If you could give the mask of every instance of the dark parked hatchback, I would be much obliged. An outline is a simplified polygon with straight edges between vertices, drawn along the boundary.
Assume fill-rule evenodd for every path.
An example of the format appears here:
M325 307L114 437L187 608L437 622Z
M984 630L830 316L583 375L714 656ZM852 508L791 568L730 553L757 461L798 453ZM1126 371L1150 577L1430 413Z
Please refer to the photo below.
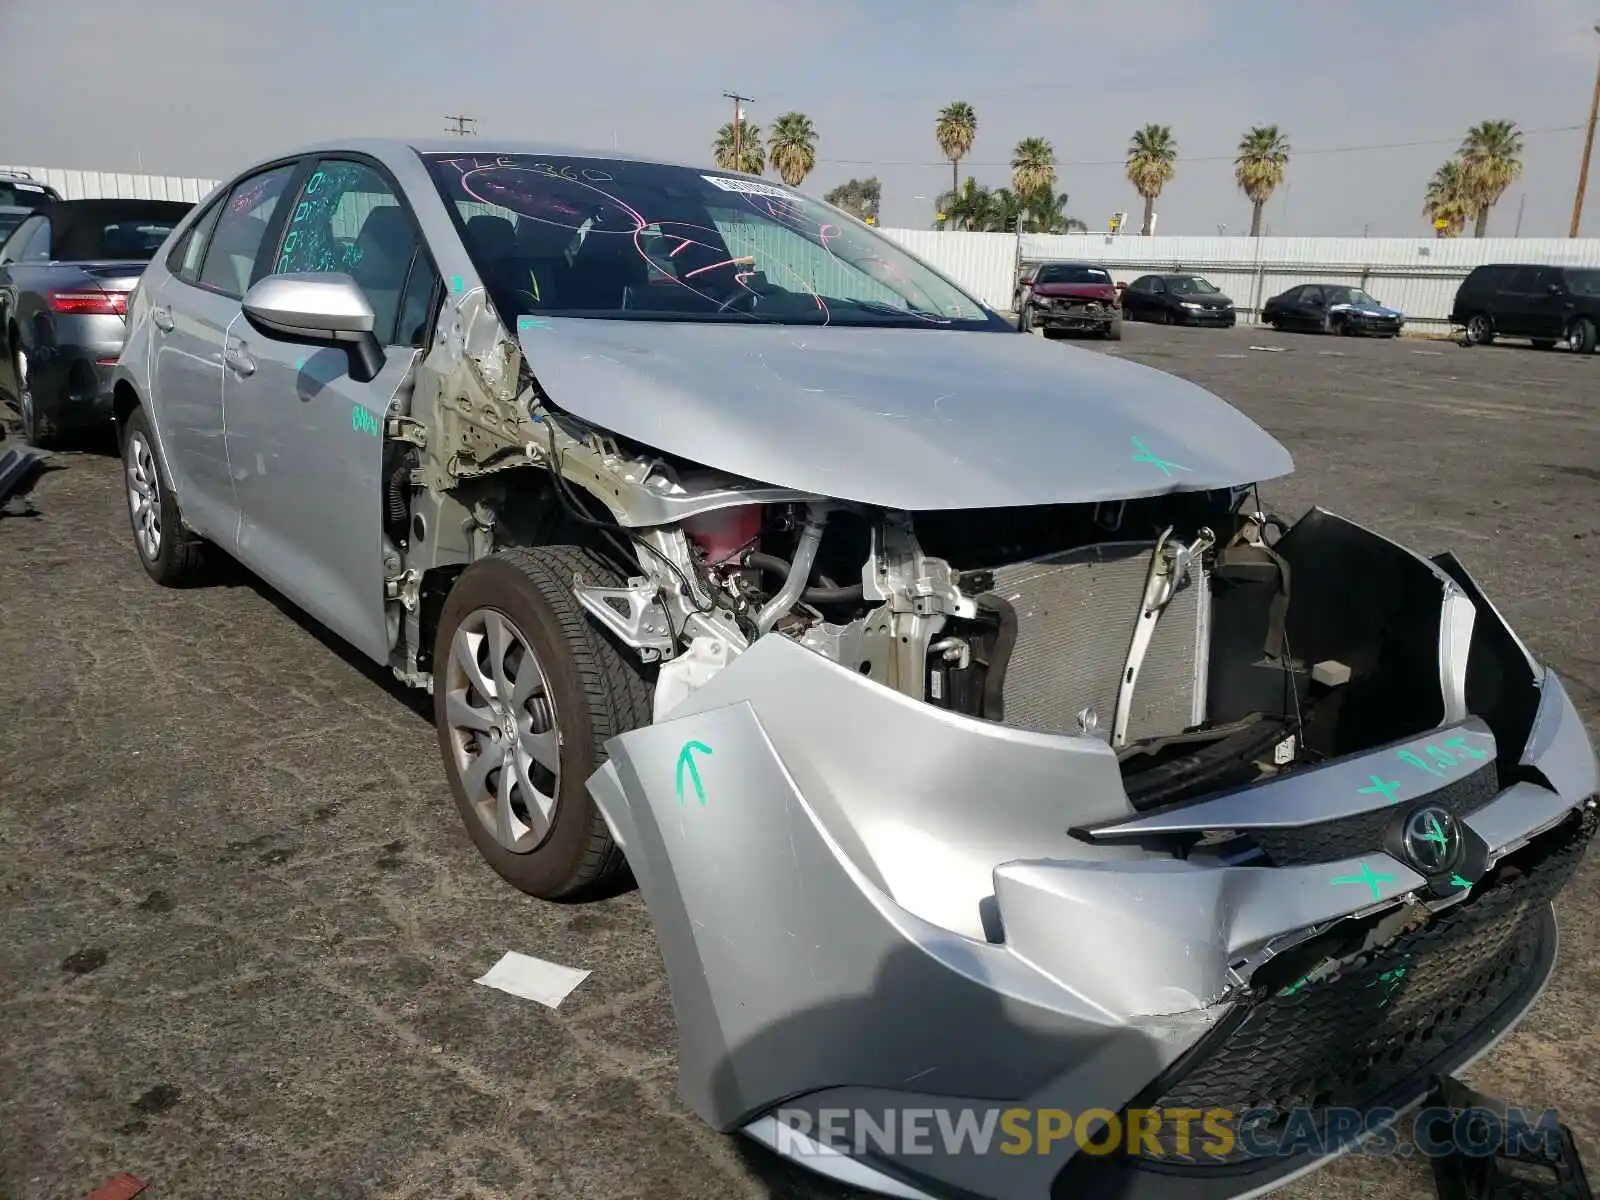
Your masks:
M1514 264L1493 264L1474 268L1460 285L1452 308L1451 323L1465 328L1469 342L1488 344L1500 336L1527 338L1538 348L1550 348L1560 342L1578 353L1594 353L1600 324L1600 269Z

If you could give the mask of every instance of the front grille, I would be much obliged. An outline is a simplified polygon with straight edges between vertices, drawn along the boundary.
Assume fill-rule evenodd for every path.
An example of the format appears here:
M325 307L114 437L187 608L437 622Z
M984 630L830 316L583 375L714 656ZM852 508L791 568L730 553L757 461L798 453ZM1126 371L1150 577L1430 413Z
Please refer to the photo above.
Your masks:
M1396 808L1385 806L1364 813L1301 827L1251 830L1250 835L1275 867L1332 862L1371 853L1383 845L1386 830L1395 817ZM1498 773L1492 760L1471 774L1451 781L1426 796L1427 802L1445 807L1459 819L1490 801L1499 793Z
M1075 733L1077 713L1093 707L1103 732L1111 728L1118 688L1143 595L1153 543L1113 543L1091 546L995 569L992 591L1009 602L1017 614L1017 638L1005 670L1002 692L1005 725L1039 732ZM1203 715L1204 666L1208 652L1204 639L1209 606L1208 577L1196 570L1191 583L1178 591L1159 620L1135 690L1128 730L1130 740L1175 733L1196 724Z
M1502 865L1494 878L1469 899L1341 968L1336 975L1258 995L1247 1013L1148 1108L1227 1108L1238 1118L1251 1109L1273 1109L1277 1119L1252 1131L1250 1147L1239 1145L1227 1156L1205 1154L1191 1141L1188 1153L1178 1153L1176 1121L1161 1122L1161 1156L1150 1161L1202 1168L1252 1161L1286 1129L1293 1109L1309 1109L1318 1121L1329 1106L1363 1109L1414 1098L1395 1094L1427 1076L1451 1050L1486 1040L1498 1012L1531 987L1542 958L1546 907L1577 867L1597 825L1595 808L1574 816ZM1297 1143L1305 1120L1295 1121Z

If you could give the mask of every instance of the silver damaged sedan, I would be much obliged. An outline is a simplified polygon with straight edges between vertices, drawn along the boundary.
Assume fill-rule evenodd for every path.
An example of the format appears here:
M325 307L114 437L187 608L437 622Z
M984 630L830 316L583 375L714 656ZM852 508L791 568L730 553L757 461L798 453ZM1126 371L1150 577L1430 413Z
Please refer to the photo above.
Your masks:
M1253 1194L1326 1162L1345 1143L1304 1136L1305 1123L1401 1109L1502 1038L1537 998L1557 952L1552 898L1570 877L1597 824L1595 751L1559 680L1534 658L1453 556L1424 557L1319 507L1291 523L1262 510L1255 485L1293 469L1284 447L1213 394L1157 370L1026 336L884 235L796 191L746 175L542 146L349 140L262 161L199 204L159 251L136 292L114 389L135 547L152 579L172 587L201 578L212 546L233 556L358 650L433 696L445 775L469 837L505 881L547 901L601 896L632 875L652 913L676 1005L683 1100L705 1120L869 1191L905 1196ZM926 1137L1014 1109L1065 1114L1066 1134L1031 1144ZM1107 1154L1087 1109L1152 1131ZM882 1129L909 1112L936 1115L913 1140ZM1181 1109L1214 1117L1216 1137L1189 1139Z

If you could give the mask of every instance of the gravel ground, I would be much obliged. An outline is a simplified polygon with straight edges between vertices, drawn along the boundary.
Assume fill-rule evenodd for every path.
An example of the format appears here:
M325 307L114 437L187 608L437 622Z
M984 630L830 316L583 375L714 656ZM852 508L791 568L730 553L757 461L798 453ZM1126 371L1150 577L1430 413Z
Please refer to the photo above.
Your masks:
M204 591L168 592L148 583L134 556L114 457L95 450L62 454L28 497L34 512L0 521L0 1200L80 1197L122 1170L151 1183L147 1196L434 1198L838 1197L844 1194L700 1124L677 1103L672 1011L649 923L637 893L577 909L537 903L502 886L472 851L448 799L429 722L412 697L340 650L266 587L237 572ZM1288 444L1299 473L1263 489L1270 506L1296 516L1313 500L1429 552L1454 548L1535 650L1562 674L1591 727L1600 725L1600 637L1585 552L1600 549L1600 359L1527 349L1128 326L1125 342L1073 348L1134 358L1194 379L1239 405ZM1562 897L1563 953L1555 980L1527 1022L1468 1077L1480 1088L1532 1107L1558 1106L1600 1168L1600 942L1592 861ZM557 1011L548 1010L471 983L508 948L594 971ZM1293 1197L1421 1198L1433 1190L1421 1163L1345 1161L1285 1189Z

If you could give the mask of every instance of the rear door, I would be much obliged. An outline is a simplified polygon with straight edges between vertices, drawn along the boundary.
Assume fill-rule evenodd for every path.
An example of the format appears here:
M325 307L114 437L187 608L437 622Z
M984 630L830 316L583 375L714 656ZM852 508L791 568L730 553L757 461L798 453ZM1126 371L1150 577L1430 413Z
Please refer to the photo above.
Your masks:
M413 364L428 335L439 290L437 273L396 184L375 162L353 157L320 159L286 209L290 213L269 273L323 272L349 275L361 287L375 313L375 332L385 347L385 364L370 384L351 380L342 350L310 347L265 338L242 320L231 331L230 352L249 365L249 373L224 391L228 455L233 465L241 517L237 549L239 559L376 662L386 661L390 643L385 613L383 536L384 423L402 389L410 387Z
M1512 270L1499 289L1492 314L1496 332L1514 336L1534 336L1538 322L1535 309L1542 288L1540 283L1541 269L1533 266L1521 266Z

